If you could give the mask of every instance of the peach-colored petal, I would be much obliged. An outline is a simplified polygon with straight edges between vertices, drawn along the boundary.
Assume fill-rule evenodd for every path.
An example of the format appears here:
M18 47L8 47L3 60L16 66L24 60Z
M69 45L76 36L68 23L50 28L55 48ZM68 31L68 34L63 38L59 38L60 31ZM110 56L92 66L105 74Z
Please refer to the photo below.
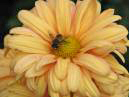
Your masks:
M54 32L48 32L51 33L53 36L55 34L56 30L57 26L56 28L56 23L55 18L52 12L48 6L48 5L45 1L41 0L37 0L39 1L36 1L35 5L37 10L37 12L39 16L42 20L44 20L48 23L51 28L53 28ZM49 19L48 17L49 15ZM44 13L45 13L45 14L44 15Z
M80 69L76 64L70 63L69 65L68 72L68 76L67 81L68 85L68 89L73 92L76 92L79 87L79 85L81 78L81 73Z
M85 0L80 2L80 1L81 0L77 1L77 8L75 17L74 22L72 28L72 29L74 33L78 33L80 29L82 18L84 15L86 10L87 10L89 3L90 5L91 0Z
M116 51L117 49L120 53L125 54L127 51L126 43L122 42L123 40L120 41L115 43Z
M107 84L97 83L101 91L109 95L113 95L115 94L116 87L112 84ZM104 95L104 97L105 97L105 96ZM114 97L115 96L113 96L113 97Z
M37 79L37 87L36 92L38 97L40 97L45 94L47 87L47 82L44 75L40 77Z
M64 80L67 75L69 63L70 63L69 60L70 59L66 59L60 58L57 60L57 64L55 66L55 70L54 68L55 74L56 75L58 79L63 80Z
M35 37L26 36L22 35L17 35L11 36L13 35L8 35L5 37L5 41L3 42L5 42L5 46L11 48L20 50L24 52L33 53L38 53L47 54L49 51L49 47L48 49L49 46L44 42L42 40Z
M125 59L123 55L119 52L116 50L112 51L120 58L123 63L125 63Z
M55 92L51 90L49 90L49 95L52 97L60 97L59 93L57 92Z
M49 66L45 66L39 70L36 70L36 65L38 64L33 64L33 65L30 69L26 71L25 76L26 77L30 78L33 77L40 76L47 72L49 72L47 71L51 68Z
M108 63L104 60L103 59L93 55L89 54L82 54L80 55L72 61L76 62L75 63L80 65L86 68L95 73L100 75L104 75L104 76L109 74L110 72L110 68Z
M48 81L49 79L49 83L52 90L56 92L59 92L61 88L61 82L56 76L53 69L51 70L50 71L50 72L48 76L49 77Z
M94 22L97 15L97 9L98 11L97 6L97 1L95 0L90 0L90 4L89 2L87 9L85 11L84 15L81 20L80 24L80 28L79 29L81 30L78 31L77 29L77 32L75 32L77 35L77 37L83 34L84 32L85 34L87 30L91 27ZM87 2L88 4L88 1ZM83 3L83 2L82 1L82 3ZM85 6L86 6L86 5L85 4ZM78 12L78 9L77 10ZM78 13L77 12L77 14L78 14ZM78 24L78 26L79 26L79 25Z
M95 30L94 34L91 34L92 32L86 37L82 38L83 42L82 40L82 45L84 45L91 41L96 40L105 40L109 41L114 42L118 41L126 37L128 33L128 31L124 26L120 25L113 25L115 26L110 26L106 27L101 30L100 30L96 32Z
M26 81L27 87L32 91L36 90L37 88L37 87L36 83L35 78L27 78Z
M55 15L56 7L56 1L58 0L47 0L48 6Z
M84 73L82 77L84 85L83 88L86 88L87 93L92 97L100 97L100 93L97 87L93 81L92 80L90 76L86 70L84 70L84 72L82 73Z
M91 42L85 46L85 47L81 49L81 52L85 52L90 51L94 54L101 56L104 56L115 50L115 47L111 42L103 40L97 40L99 41L95 41Z
M114 9L108 9L104 11L97 17L96 22L98 22L109 17L114 15Z
M109 55L105 57L105 60L108 62L110 62L108 63L112 65L110 65L114 72L118 73L119 74L124 74L129 75L129 74L126 68L120 64L119 63L115 58L116 57L111 56L113 55Z
M41 56L42 55L36 54L29 54L31 55L26 55L26 56L22 58L17 62L15 67L14 70L16 73L21 74L27 70L32 67L32 66L35 62L39 61L39 60Z
M92 75L95 80L101 83L108 84L115 83L118 79L117 73L116 75L114 72L111 72L108 76L104 76L96 75L93 73Z
M33 7L31 10L32 13L38 16L38 11L37 13L36 7Z
M46 22L39 18L37 16L30 12L26 10L23 10L19 12L18 17L21 22L26 26L33 30L33 31L39 35L44 39L50 41L50 38L49 34L50 32L54 32L52 28L50 27L49 26Z
M69 0L57 0L56 3L56 17L58 28L59 33L60 33L65 36L68 34L66 33L70 33L71 23L71 11L70 4Z
M70 91L68 89L67 80L66 79L62 81L61 84L60 94L65 96L70 94Z
M12 28L9 33L11 34L20 35L30 36L39 38L40 39L44 42L47 42L45 41L37 34L31 30L25 27L15 27L17 28Z
M46 55L45 55L40 58L40 60L36 66L36 69L37 71L41 69L45 66L53 63L56 62L55 56L50 54Z

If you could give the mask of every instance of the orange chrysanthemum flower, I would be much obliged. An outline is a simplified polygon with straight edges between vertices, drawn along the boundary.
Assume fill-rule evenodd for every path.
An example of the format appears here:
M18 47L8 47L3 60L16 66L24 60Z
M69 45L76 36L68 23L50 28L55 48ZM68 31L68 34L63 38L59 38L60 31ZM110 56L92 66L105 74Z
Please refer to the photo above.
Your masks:
M113 57L112 52L119 56L124 63L124 57L120 54L124 54L127 50L128 41L127 37L128 31L125 27L116 23L114 23L122 18L118 15L114 15L114 9L109 9L101 13L101 7L100 3L96 0L86 0L80 1L78 0L76 4L69 0L49 0L45 1L39 0L35 2L35 7L31 10L23 10L19 12L18 16L19 20L23 23L23 26L14 28L10 31L10 34L5 37L5 47L23 52L22 57L20 53L16 55L18 57L13 64L14 71L17 75L21 75L25 77L28 88L36 93L37 97L45 97L49 96L54 97L113 97L127 97L129 85L128 71ZM125 90L119 92L119 87L121 91L121 89L125 86ZM118 92L116 88L119 84ZM120 82L123 81L123 83Z

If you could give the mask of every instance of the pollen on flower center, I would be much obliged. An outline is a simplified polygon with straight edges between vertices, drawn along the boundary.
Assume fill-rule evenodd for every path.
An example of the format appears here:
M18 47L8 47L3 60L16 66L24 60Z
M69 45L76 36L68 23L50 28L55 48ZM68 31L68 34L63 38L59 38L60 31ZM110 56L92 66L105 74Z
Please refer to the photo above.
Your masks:
M76 55L76 54L79 50L80 49L80 45L76 38L72 37L73 36L63 37L63 36L59 34L59 36L58 34L52 42L52 45L51 45L53 49L55 55L56 54L57 56L66 57L64 58L68 57L72 57Z

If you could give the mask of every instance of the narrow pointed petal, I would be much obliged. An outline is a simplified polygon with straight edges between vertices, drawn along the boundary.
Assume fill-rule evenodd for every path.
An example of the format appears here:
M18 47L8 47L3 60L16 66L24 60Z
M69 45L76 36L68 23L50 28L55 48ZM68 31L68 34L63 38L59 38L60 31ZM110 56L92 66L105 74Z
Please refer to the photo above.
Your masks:
M68 71L68 66L70 62L69 63L69 59L67 59L59 58L56 65L55 66L55 70L54 68L55 74L59 80L61 80L65 79L66 76Z
M105 62L106 61L98 57L94 56L90 54L82 54L84 55L79 55L79 57L75 59L74 60L75 63L79 64L84 67L95 73L100 75L104 75L104 76L109 74L110 73L110 69L109 64Z
M87 71L84 70L84 75L82 75L84 86L86 89L88 93L91 97L100 97L100 93L97 87L92 80L89 75Z
M79 85L81 77L81 73L80 68L75 64L71 63L69 64L68 75L67 81L68 85L68 89L73 92L76 92L79 87Z
M35 7L36 5L37 12L40 18L44 20L48 23L51 28L53 28L54 31L56 30L56 25L55 27L56 23L55 18L52 12L48 6L48 5L45 1L39 0L37 2L36 0ZM54 34L56 33L54 32L49 32L49 33L53 35ZM49 15L49 19L48 17ZM45 13L45 14L44 15L44 13Z
M30 28L34 31L44 39L50 41L50 37L48 32L54 32L52 28L51 30L51 26L50 28L49 25L43 20L42 20L32 13L26 10L23 10L19 12L18 17L21 22L26 26Z
M119 58L123 61L121 62L125 63L125 59L121 53L120 53L116 50L113 52L120 57Z
M108 64L111 64L111 68L117 73L120 74L124 74L129 75L129 74L126 68L120 64L119 63L112 55L108 55L110 56L105 57L106 61L110 63Z
M54 73L54 70L51 70L49 74L49 83L52 90L56 92L59 92L61 88L61 82L56 76Z
M5 38L5 46L11 48L20 50L24 52L33 53L40 53L45 54L49 52L49 48L47 44L41 40L35 37L26 36L22 35L17 35L11 36L13 35L7 35Z
M69 32L70 34L71 22L71 11L70 4L69 0L56 0L56 17L58 28L59 33L60 33L64 35L68 34Z
M97 3L97 9L96 13L97 17L100 15L101 11L101 5L99 1Z

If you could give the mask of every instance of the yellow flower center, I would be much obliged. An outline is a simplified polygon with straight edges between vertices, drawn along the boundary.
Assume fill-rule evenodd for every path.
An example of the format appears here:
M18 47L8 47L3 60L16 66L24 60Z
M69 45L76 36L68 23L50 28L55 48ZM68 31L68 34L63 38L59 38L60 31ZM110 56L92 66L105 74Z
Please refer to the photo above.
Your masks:
M59 56L66 58L67 57L74 57L79 50L80 49L80 45L76 38L71 36L66 37L60 36L62 35L57 35L55 39L53 40L52 45L53 50L56 55Z

